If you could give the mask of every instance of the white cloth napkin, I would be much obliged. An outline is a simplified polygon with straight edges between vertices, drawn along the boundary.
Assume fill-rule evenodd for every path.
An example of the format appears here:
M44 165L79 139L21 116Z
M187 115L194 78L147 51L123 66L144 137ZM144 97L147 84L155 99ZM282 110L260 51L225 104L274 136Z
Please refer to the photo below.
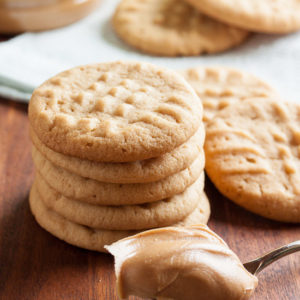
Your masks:
M79 65L98 62L118 60L134 60L145 61L175 69L182 69L199 65L223 65L235 67L252 73L265 80L275 87L285 100L300 101L300 32L283 36L253 34L246 43L230 51L217 55L172 58L156 57L143 54L128 46L117 37L112 28L110 20L116 5L119 1L113 0L102 0L100 7L93 14L77 23L64 28L41 33L29 33L23 34L6 42L0 43L0 96L20 101L28 102L33 89L39 85L48 78L63 70Z

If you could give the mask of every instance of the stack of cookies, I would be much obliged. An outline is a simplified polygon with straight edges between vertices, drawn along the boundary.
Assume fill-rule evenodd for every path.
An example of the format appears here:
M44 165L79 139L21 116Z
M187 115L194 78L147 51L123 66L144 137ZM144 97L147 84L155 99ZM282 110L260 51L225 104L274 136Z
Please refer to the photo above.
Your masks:
M210 212L209 203L203 191L204 183L204 166L205 160L203 148L205 134L202 119L202 106L194 91L179 74L144 63L134 63L114 62L78 67L60 74L48 80L34 92L29 107L29 115L33 148L33 158L37 172L30 196L30 207L38 223L49 232L71 244L92 250L105 251L103 246L142 230L173 225L180 226L207 222Z

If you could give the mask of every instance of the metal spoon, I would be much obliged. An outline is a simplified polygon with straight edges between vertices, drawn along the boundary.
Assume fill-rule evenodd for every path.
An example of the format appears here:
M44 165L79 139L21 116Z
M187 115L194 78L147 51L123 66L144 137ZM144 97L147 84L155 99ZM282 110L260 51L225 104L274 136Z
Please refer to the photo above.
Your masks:
M256 275L266 267L272 263L285 256L295 252L300 251L300 240L298 240L274 250L260 257L248 262L244 264L244 266L248 271L254 275Z

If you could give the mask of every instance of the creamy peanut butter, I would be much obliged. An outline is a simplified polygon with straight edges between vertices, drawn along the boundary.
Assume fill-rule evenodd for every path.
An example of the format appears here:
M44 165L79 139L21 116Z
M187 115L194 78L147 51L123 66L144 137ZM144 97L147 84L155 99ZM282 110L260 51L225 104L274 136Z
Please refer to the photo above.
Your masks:
M257 284L257 278L248 272L243 266L239 259L228 247L226 243L205 225L197 225L185 228L170 227L148 231L123 239L105 248L115 256L115 268L117 279L118 293L121 298L127 298L131 295L147 298L153 298L187 300L200 299L211 300L222 300L249 299Z
M0 33L7 33L12 34L27 31L38 31L51 29L61 27L72 23L82 18L90 13L98 4L99 0L23 0L0 0Z

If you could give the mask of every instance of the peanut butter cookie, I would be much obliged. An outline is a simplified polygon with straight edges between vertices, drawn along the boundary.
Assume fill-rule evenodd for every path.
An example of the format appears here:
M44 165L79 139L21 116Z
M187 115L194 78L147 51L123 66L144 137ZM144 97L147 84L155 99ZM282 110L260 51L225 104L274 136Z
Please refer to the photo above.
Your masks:
M197 132L185 143L170 152L154 158L126 163L107 163L95 162L65 155L54 151L41 142L32 129L30 132L31 139L38 151L48 160L54 164L71 172L80 176L103 182L112 183L120 183L124 184L133 183L144 183L158 181L188 168L203 151L202 147L204 142L205 134L203 125L201 125Z
M249 98L258 97L266 97L276 95L276 93L269 85L258 78L248 73L225 67L208 67L203 66L199 67L193 68L180 72L194 89L201 100L203 105L203 120L205 124L214 117L216 113L229 105Z
M269 33L287 33L300 29L300 2L297 0L242 0L244 1L236 0L185 0L200 11L220 21L246 30Z
M66 219L49 208L43 203L35 185L35 183L31 190L29 199L31 211L39 225L52 234L60 239L65 241L70 244L83 248L103 252L107 252L104 246L131 235L138 233L138 231L130 231L95 229L72 222ZM206 223L209 213L206 209L209 209L209 204L204 194L200 203L196 209L185 219L179 223L172 226L189 226L193 224Z
M133 0L122 0L117 9L113 18L113 24L116 32L124 41L142 51L156 55L171 56L184 55L188 56L193 55L198 55L204 53L214 53L224 51L240 44L248 37L248 32L219 22L199 12L191 6L183 1L179 0L147 0L143 1Z
M247 209L262 216L279 221L299 223L300 217L300 104L281 102L276 100L264 98L257 98L243 101L229 106L220 112L216 116L207 126L207 134L205 143L206 165L206 171L212 181L222 194Z
M203 171L205 160L203 149L201 154L188 168L178 173L174 174L159 181L146 183L126 184L105 183L79 176L53 164L47 160L33 147L33 159L38 172L48 183L53 188L65 196L83 201L89 203L99 205L125 205L140 204L148 202L152 202L173 196L184 191L189 186L194 183Z
M129 62L112 62L78 67L61 73L45 82L34 91L29 106L29 116L31 127L42 142L54 151L68 155L100 162L124 162L148 159L170 152L187 141L198 129L201 123L202 107L195 93L182 77L174 72L157 67L147 63Z
M179 222L189 215L198 205L203 194L204 180L203 172L197 181L182 193L163 200L141 205L115 206L104 206L94 205L68 198L62 195L49 186L40 176L36 176L36 186L39 192L41 199L45 204L48 207L69 220L73 222L94 228L114 230L138 230L166 226Z

